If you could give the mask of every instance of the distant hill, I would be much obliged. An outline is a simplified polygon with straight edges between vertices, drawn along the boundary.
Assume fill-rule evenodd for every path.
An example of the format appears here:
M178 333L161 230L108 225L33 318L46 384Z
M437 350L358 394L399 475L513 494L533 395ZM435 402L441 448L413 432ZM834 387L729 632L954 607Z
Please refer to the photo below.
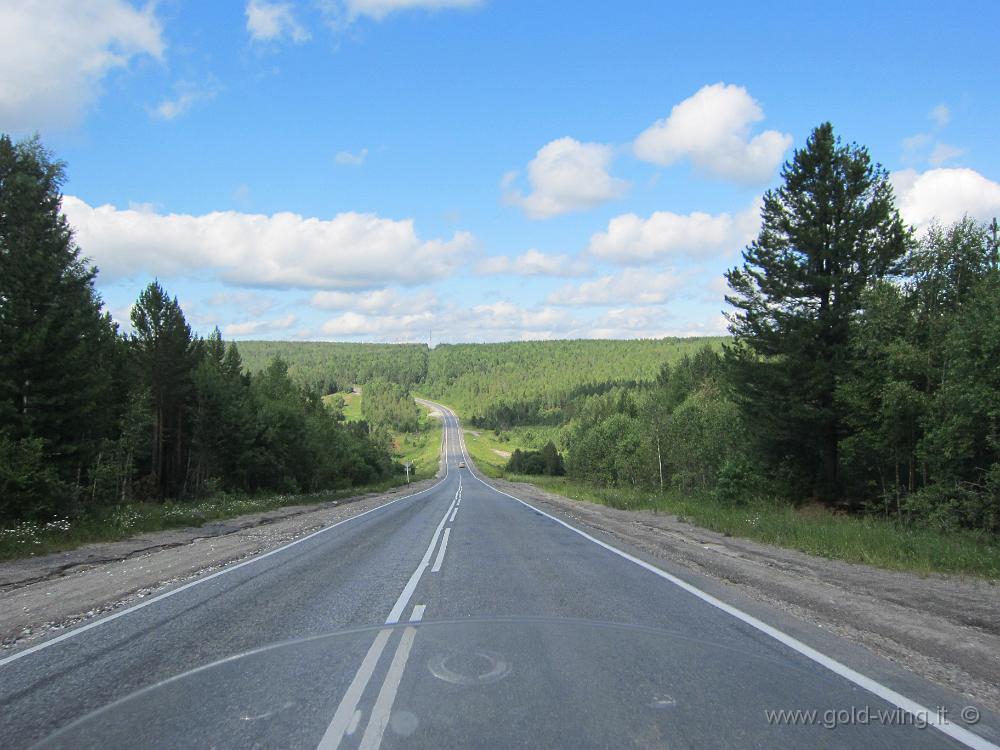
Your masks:
M559 423L561 409L576 396L601 392L617 385L644 382L654 379L664 363L672 363L706 345L719 349L725 337L704 337L625 340L558 340L476 344L442 344L433 349L421 344L370 344L354 343L247 341L238 343L247 369L262 370L276 354L289 363L291 374L301 383L330 392L382 378L455 406L464 417L490 423L500 414L504 423L519 424Z

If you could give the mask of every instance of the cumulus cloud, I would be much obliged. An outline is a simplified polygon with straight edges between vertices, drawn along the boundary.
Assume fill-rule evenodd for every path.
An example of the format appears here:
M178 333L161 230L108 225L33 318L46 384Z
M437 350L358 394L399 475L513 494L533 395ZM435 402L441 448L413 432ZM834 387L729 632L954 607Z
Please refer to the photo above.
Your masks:
M523 276L576 276L587 272L589 267L586 262L565 254L554 255L546 254L534 249L530 249L524 253L515 257L505 256L494 256L485 258L476 265L476 273L483 275L509 274Z
M368 153L368 148L363 148L357 153L345 150L338 152L335 156L335 162L340 165L349 166L359 166L363 164L367 157Z
M957 158L965 153L965 149L941 141L933 132L920 132L902 139L902 159L905 164L916 164L925 162L935 167L939 167ZM935 124L932 130L939 131L949 124L951 117L951 112L945 104L939 104L930 111L928 118Z
M257 335L287 331L297 322L297 316L292 313L282 317L265 320L254 320L228 324L222 327L222 333L227 336L242 336Z
M504 198L507 203L519 206L533 219L547 218L568 212L588 209L624 194L628 186L625 181L613 177L607 172L615 153L610 146L596 143L582 143L570 137L565 137L550 142L541 148L528 166L528 177L532 190L527 196L509 186L515 178L515 173L507 173L502 182L502 187L506 190Z
M920 173L911 169L891 173L891 179L897 198L897 203L904 220L922 230L934 220L947 223L956 221L967 215L984 222L1000 214L1000 183L990 180L974 170L966 168L937 168Z
M245 11L247 30L254 41L264 42L279 41L288 39L296 43L307 41L310 37L308 30L297 21L293 9L289 3L273 2L266 0L251 0L247 3Z
M338 25L355 20L361 17L366 17L379 21L396 12L416 9L433 10L471 8L482 5L485 0L328 0L322 4L329 18Z
M938 128L942 128L949 124L951 117L951 113L949 107L942 103L934 107L931 111L929 116Z
M215 293L206 300L206 304L212 307L230 307L246 311L253 315L261 315L274 307L276 301L268 296L255 292L239 290L241 291L227 291Z
M310 301L311 306L325 310L342 310L374 314L408 315L428 313L437 307L438 301L434 292L429 290L413 295L402 295L398 290L387 289L389 288L358 293L338 291L321 291L314 294Z
M630 303L642 305L663 303L683 285L683 277L673 272L650 273L639 269L627 269L621 273L604 276L575 285L567 285L553 292L547 300L550 304L561 305L606 305Z
M109 205L93 207L76 197L65 196L62 205L84 254L97 263L104 279L156 274L163 276L196 274L239 285L280 288L335 289L365 289L392 283L413 285L448 276L461 264L474 244L471 234L457 231L449 240L423 240L418 237L412 220L390 220L371 214L347 212L326 220L289 213L265 215L226 211L199 215L155 213L151 211L121 210Z
M792 136L772 129L751 137L751 125L764 119L763 109L743 87L719 83L703 87L694 95L674 106L668 117L655 123L638 136L633 145L634 154L640 159L666 167L686 157L697 168L711 175L744 183L760 183L770 180L792 142Z
M134 58L144 55L161 60L165 45L152 2L140 11L123 0L95 0L85 3L74 0L5 0L0 6L0 129L15 132L50 128L66 128L75 125L100 96L102 82L110 71L127 67Z
M213 99L217 92L216 87L199 85L188 82L180 82L175 87L175 95L164 99L149 111L150 116L155 118L169 121L186 114L196 103Z
M679 214L667 211L655 212L646 219L632 213L618 216L610 220L606 231L593 234L587 252L597 258L623 264L650 262L666 257L679 255L706 256L733 252L740 249L757 235L760 224L760 202L756 201L751 207L737 214L695 212L688 214Z

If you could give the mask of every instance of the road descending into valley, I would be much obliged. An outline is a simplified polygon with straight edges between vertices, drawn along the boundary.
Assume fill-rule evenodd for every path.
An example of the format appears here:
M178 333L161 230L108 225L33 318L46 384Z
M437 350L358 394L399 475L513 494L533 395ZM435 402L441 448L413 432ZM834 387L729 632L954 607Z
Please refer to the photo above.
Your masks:
M998 724L973 700L932 685L820 629L759 602L742 602L733 588L668 566L614 540L601 538L493 488L469 460L455 414L441 407L446 468L437 484L324 529L0 659L0 747L95 747L458 748L714 747L997 748Z

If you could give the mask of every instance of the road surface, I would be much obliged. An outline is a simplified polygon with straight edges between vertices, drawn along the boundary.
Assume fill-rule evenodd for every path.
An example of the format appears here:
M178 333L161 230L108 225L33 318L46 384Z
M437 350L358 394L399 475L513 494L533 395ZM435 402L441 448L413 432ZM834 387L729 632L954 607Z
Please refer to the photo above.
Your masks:
M47 747L268 747L341 748L414 747L717 747L996 748L996 717L975 716L959 697L929 685L780 612L724 601L708 582L645 559L636 551L598 539L489 486L466 455L456 416L443 408L447 473L434 487L339 523L246 563L223 570L158 600L0 659L0 747L23 748L48 739Z

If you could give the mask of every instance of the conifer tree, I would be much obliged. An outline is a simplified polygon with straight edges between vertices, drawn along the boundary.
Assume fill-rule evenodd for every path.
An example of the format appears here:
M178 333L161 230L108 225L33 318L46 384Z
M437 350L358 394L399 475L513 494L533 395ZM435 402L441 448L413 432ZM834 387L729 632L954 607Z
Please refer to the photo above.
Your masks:
M837 396L838 383L851 368L850 323L860 310L863 292L875 281L896 273L911 238L898 213L886 170L874 163L864 146L842 144L828 122L814 129L804 148L797 150L782 172L783 185L765 193L759 237L744 250L742 266L726 273L732 293L725 298L737 310L728 316L734 341L727 352L736 398L740 401L761 443L762 456L774 468L782 468L797 485L794 490L810 492L828 501L839 497L838 448L843 435L843 410Z

